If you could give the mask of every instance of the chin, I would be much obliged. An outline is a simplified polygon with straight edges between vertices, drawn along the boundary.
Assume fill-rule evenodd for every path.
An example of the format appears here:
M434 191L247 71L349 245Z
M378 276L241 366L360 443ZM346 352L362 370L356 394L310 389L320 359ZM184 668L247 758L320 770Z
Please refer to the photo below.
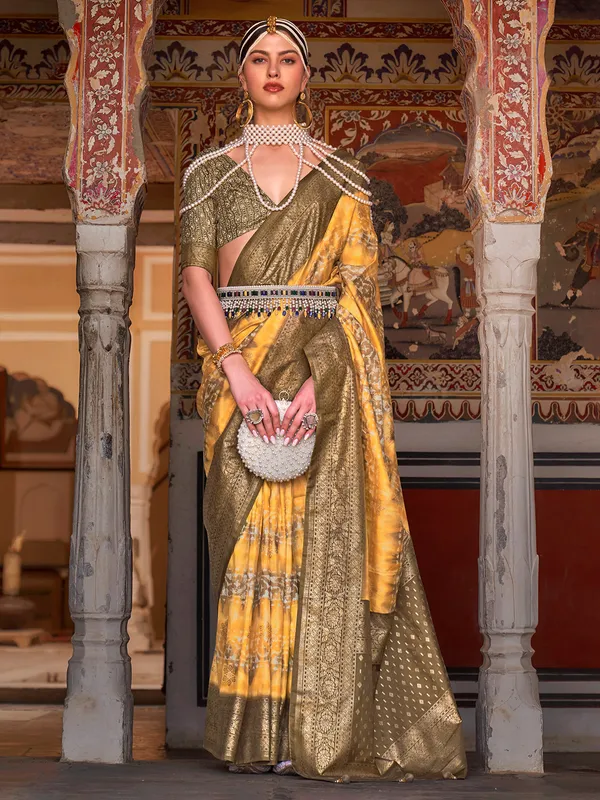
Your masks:
M254 103L259 107L261 106L267 110L275 111L279 111L286 108L293 108L294 101L288 97L285 97L286 92L281 92L273 94L266 92L261 92L260 99Z

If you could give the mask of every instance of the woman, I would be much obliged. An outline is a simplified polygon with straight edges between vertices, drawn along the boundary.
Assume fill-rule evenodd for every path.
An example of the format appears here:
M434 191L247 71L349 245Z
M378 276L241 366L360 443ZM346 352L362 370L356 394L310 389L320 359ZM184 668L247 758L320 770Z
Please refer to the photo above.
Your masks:
M310 74L306 39L293 23L271 17L250 27L241 43L239 77L245 96L237 115L244 126L241 140L202 153L185 173L181 226L181 258L184 292L201 335L198 352L205 359L198 405L205 427L204 459L207 473L204 510L218 610L215 652L211 673L204 746L233 771L295 773L311 778L341 781L379 778L405 780L411 777L461 777L466 774L460 722L437 645L410 542L396 464L391 400L385 369L382 317L377 282L378 243L371 220L368 181L357 159L311 138L297 120L297 105L311 118L304 96ZM245 467L237 448L238 428L244 424L271 447L290 447L314 435L314 449L309 471L289 481L265 481ZM275 401L283 390L294 399L281 421ZM329 296L327 308L312 298Z

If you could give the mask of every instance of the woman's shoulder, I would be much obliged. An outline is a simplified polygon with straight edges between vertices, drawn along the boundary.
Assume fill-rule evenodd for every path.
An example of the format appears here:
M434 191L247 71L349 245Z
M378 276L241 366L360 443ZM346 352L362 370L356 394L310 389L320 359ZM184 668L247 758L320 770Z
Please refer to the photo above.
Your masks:
M194 158L187 168L184 174L184 185L192 183L199 186L210 188L223 174L226 169L229 165L224 148L218 144L205 148Z

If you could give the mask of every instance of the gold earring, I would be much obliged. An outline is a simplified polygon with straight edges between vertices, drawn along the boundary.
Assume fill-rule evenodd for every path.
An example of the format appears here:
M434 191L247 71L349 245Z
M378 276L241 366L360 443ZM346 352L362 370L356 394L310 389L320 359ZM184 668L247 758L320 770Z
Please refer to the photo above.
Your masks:
M244 91L244 94L242 102L239 105L236 111L236 121L241 128L245 127L246 125L250 123L253 117L254 108L252 100L251 100L247 91ZM246 120L242 123L241 121L243 109L246 104L248 105L247 116Z
M293 112L293 117L295 124L302 128L308 129L312 126L313 118L312 112L309 106L305 101L306 99L306 95L304 91L302 91L297 101L297 105L303 106L305 111L305 116L306 118L304 123L302 123L298 120L297 115L296 106Z

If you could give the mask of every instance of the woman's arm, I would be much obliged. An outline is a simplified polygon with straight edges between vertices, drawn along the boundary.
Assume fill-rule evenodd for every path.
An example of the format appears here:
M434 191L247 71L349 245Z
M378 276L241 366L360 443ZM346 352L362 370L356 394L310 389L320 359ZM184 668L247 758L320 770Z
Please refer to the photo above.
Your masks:
M213 353L222 345L232 341L228 325L220 302L211 282L211 274L205 269L188 265L183 271L183 293L202 339ZM244 416L249 410L259 408L264 411L264 421L257 426L247 423L250 430L256 435L261 435L265 441L275 441L275 435L279 430L279 413L271 395L253 374L241 354L231 354L222 361L222 368L229 382L233 397Z
M182 272L183 280L183 294L187 302L202 339L213 353L217 351L220 346L231 341L230 331L220 302L211 282L211 274L205 269L188 265Z

